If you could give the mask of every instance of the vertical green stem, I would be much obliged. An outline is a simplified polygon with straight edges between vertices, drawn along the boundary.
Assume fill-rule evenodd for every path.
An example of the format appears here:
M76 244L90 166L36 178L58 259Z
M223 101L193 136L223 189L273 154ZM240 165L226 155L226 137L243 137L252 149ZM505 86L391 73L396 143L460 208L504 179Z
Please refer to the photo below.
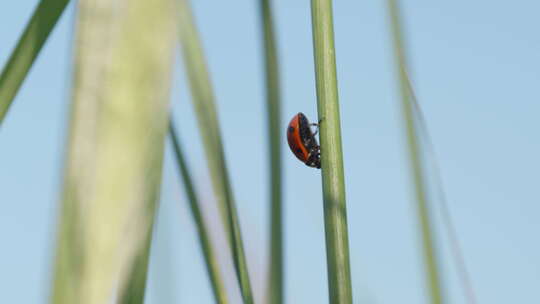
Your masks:
M324 204L327 260L330 303L348 304L352 303L352 294L347 223L343 161L340 124L340 119L337 82L335 56L332 9L332 0L311 0L312 12L313 36L315 59L317 95L320 126L321 162Z
M32 65L68 3L68 0L42 0L35 10L32 16L9 59L0 76L0 126L6 114L23 81L26 77Z
M260 11L262 22L264 56L266 88L266 97L269 147L270 197L270 252L268 298L268 304L279 304L284 302L284 278L283 255L282 177L281 149L281 107L280 94L279 71L276 42L273 21L273 17L270 0L260 0Z
M188 76L192 98L204 146L215 194L219 204L232 253L236 273L244 303L249 304L253 303L253 299L246 258L244 250L239 221L226 164L224 150L220 134L219 125L213 91L205 61L202 47L189 5L187 0L178 0L180 31L180 39L182 46L184 62Z
M430 213L427 202L427 192L424 173L420 156L419 144L417 135L408 85L406 57L404 53L398 7L394 0L388 0L396 61L401 95L401 109L403 117L404 128L406 133L408 152L410 160L411 172L411 176L414 183L414 192L417 204L417 211L425 263L426 277L428 283L430 298L432 304L443 304L443 298L437 259Z
M199 241L204 258L211 285L212 287L216 303L223 304L227 304L227 299L220 272L218 262L215 256L215 252L211 243L206 223L200 209L200 204L199 199L195 191L189 170L182 151L177 134L171 120L171 124L169 126L169 133L172 140L175 157L189 204L190 210L198 231Z

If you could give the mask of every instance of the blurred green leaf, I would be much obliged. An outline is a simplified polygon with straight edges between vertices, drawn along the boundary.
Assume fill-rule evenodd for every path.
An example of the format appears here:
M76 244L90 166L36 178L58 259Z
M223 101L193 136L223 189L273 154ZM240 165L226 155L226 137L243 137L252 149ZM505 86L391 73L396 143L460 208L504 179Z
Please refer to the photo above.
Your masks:
M7 63L0 74L0 127L11 104L34 62L69 1L67 0L42 0L37 7L18 42Z
M426 273L426 277L430 298L430 302L434 304L441 304L446 302L444 298L440 277L440 267L437 260L432 220L428 204L427 182L424 170L424 165L420 156L421 150L419 143L418 130L416 129L412 103L408 82L406 57L403 48L403 37L400 19L400 12L395 0L388 0L388 4L394 47L401 97L401 110L403 118L404 128L406 133L408 154L411 170L411 177L413 181L415 197L417 205L418 218L422 243Z
M73 96L65 175L52 302L57 304L123 303L143 303L147 261L156 204L159 197L164 140L168 122L168 100L173 52L176 40L176 28L173 1L169 0L146 1L142 0L79 0Z
M193 185L191 175L184 156L182 150L180 143L171 119L169 130L170 136L173 144L174 154L187 198L192 216L195 222L197 230L202 253L204 258L207 271L213 291L216 303L223 304L228 303L227 298L219 268L219 265L213 248L205 221L199 206L200 206L200 202Z
M202 137L215 195L218 201L233 256L235 269L244 303L249 304L253 303L253 296L251 288L238 217L228 174L220 131L214 96L199 37L187 0L178 0L180 20L180 38L182 46L184 62L188 77L193 103L197 117L200 131Z
M414 116L419 135L422 139L424 143L423 148L427 164L432 170L432 186L440 204L440 210L442 221L444 227L450 244L449 245L457 270L459 282L462 286L465 299L469 304L477 304L476 295L469 272L467 268L465 260L456 230L451 217L450 211L446 197L434 147L424 116L415 94L408 75L406 79Z
M270 304L279 304L284 302L283 236L282 191L282 159L281 155L282 139L281 110L279 68L273 17L270 0L260 0L259 5L262 25L266 91L266 102L268 129L269 165L270 213L270 250L268 300Z

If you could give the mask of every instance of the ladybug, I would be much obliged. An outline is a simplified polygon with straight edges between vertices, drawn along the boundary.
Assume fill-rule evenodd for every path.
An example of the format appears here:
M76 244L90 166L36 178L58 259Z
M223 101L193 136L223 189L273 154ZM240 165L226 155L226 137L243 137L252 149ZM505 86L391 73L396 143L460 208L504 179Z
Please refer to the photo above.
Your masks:
M315 123L310 124L306 116L300 112L293 117L288 126L287 132L287 136L289 147L296 157L308 166L320 169L321 166L320 161L320 147L315 137L318 131L312 132L310 126L319 126Z

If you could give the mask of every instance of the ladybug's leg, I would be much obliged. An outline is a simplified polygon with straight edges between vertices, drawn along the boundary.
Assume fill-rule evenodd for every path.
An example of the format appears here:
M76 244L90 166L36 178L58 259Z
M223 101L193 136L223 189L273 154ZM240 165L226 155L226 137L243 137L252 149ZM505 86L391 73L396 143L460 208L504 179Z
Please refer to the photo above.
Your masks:
M312 166L317 158L317 151L310 151L310 154L309 152L306 164L310 165L311 166Z
M311 167L321 168L320 167L320 151L318 145L317 148L310 151L308 155L308 158L306 164Z
M316 141L314 137L317 133L318 129L315 133L314 132L312 137L308 139L306 143L310 145L312 145L313 143L317 146L314 147L317 149L319 149L319 146L318 146Z
M308 155L308 159L313 158L311 157L315 157L315 158L320 156L320 146L316 145L318 146L316 146L310 151L309 151Z

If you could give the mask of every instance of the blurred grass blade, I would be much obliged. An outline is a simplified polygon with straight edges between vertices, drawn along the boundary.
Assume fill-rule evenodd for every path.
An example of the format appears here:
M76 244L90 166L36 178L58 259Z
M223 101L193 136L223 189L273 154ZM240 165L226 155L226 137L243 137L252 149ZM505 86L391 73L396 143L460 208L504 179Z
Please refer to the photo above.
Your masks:
M332 9L332 0L311 0L313 36L319 120L321 121L320 128L321 160L324 203L326 243L328 276L330 303L348 304L352 302L352 294L348 238L343 159L341 138L340 121L335 56Z
M142 303L143 290L133 296L122 291L128 286L137 286L144 290L145 277L134 278L140 283L129 282L132 273L146 273L145 269L133 269L147 266L136 257L147 256L156 206L159 194L164 143L168 120L167 108L173 52L176 40L176 26L174 19L172 0L158 0L150 2L143 0L79 0L73 98L60 222L52 302L57 304L126 303L122 296L131 298L130 303Z
M413 113L416 120L418 128L422 135L425 143L426 156L430 161L430 166L434 172L433 173L434 185L440 205L441 215L447 236L450 242L451 251L456 265L460 283L461 283L466 303L473 304L477 303L476 294L473 287L471 278L469 274L456 230L451 217L450 211L443 186L440 170L438 165L434 147L424 116L415 94L408 75L407 76L407 86L413 107Z
M127 283L122 292L119 303L122 304L142 304L144 303L148 270L151 243L153 234L149 232L145 239L146 248L140 250L135 259L130 274L126 276ZM151 226L151 231L154 229Z
M42 0L38 5L18 42L16 47L10 56L0 75L0 127L10 106L17 93L28 73L32 65L57 22L69 1L67 0Z
M208 230L201 211L199 207L199 200L194 188L190 173L188 168L174 127L171 118L171 122L169 126L169 133L173 144L174 154L187 198L189 203L190 210L196 225L202 252L204 257L208 273L216 302L220 304L224 304L228 303L219 267L209 235Z
M225 160L224 150L220 134L219 126L213 92L203 53L202 48L187 0L177 0L179 5L180 25L180 38L183 51L184 63L188 76L192 98L204 146L215 194L219 204L233 256L235 269L244 303L249 304L254 303L241 234L239 222Z
M269 151L270 211L270 250L268 300L268 304L278 304L283 303L284 297L283 237L282 192L282 162L281 154L282 138L280 89L279 74L279 68L272 10L270 0L260 0L260 11L262 25L266 88L266 102L268 129Z
M443 293L440 278L440 269L438 264L432 226L432 221L427 200L427 195L426 182L423 170L423 166L420 156L419 139L415 126L412 106L407 81L407 65L405 55L403 48L401 26L398 7L394 0L388 0L389 13L391 21L391 26L399 81L399 85L401 94L401 108L406 136L411 169L411 173L414 184L414 191L416 199L418 216L424 256L426 273L431 303L436 304L444 303Z

